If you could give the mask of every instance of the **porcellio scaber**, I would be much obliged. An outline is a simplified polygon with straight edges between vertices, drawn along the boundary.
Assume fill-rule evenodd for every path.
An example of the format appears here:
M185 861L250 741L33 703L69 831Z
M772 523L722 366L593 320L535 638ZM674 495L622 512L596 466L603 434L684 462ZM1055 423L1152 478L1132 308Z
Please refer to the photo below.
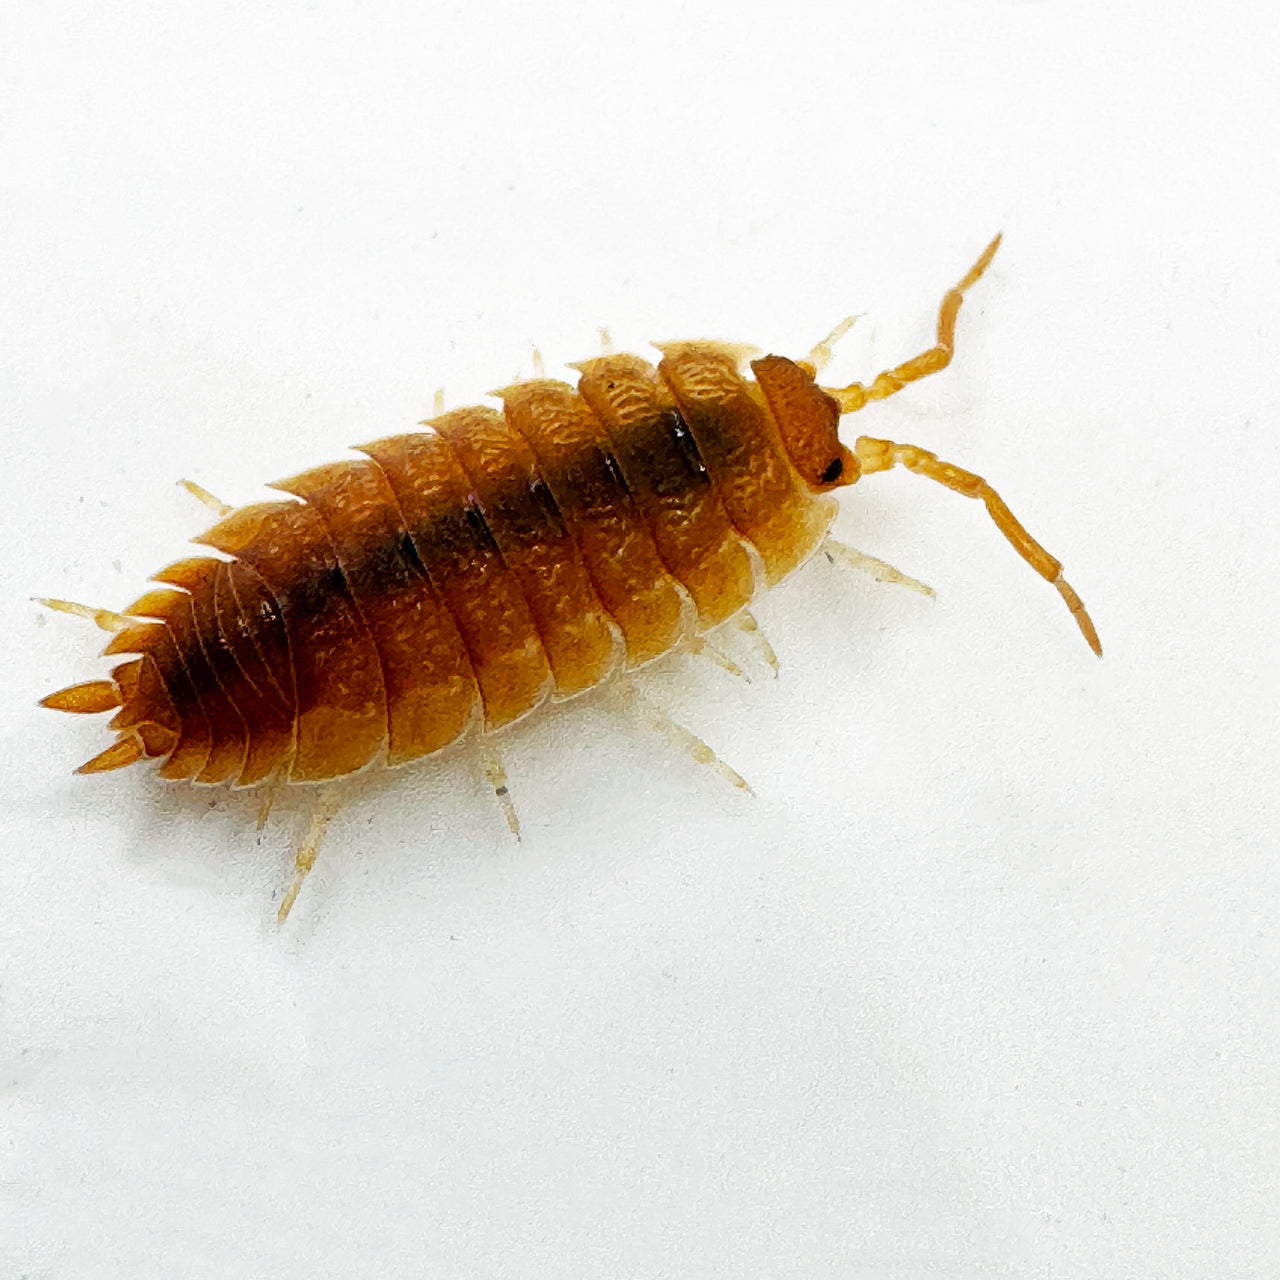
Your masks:
M49 694L42 705L73 713L114 711L115 742L79 769L92 774L155 759L163 778L248 788L275 782L322 783L348 775L379 759L396 766L433 753L478 728L481 741L549 701L573 696L681 647L693 647L731 619L750 627L748 606L758 589L775 586L825 544L902 581L889 567L828 541L838 489L899 464L982 503L1017 552L1061 594L1093 650L1102 653L1091 620L1054 559L1024 529L988 482L916 446L868 437L841 443L838 420L949 364L961 299L987 268L999 236L941 303L934 346L865 384L826 389L816 381L828 342L800 361L709 340L661 344L657 366L633 355L607 354L580 363L577 387L541 377L494 392L502 408L468 407L437 415L420 431L360 445L361 458L324 465L273 485L285 498L232 510L195 541L221 554L182 558L153 576L157 585L120 613L51 600L53 608L85 614L114 634L104 654L126 656L109 676ZM284 918L310 865L331 804L297 856L295 881L279 912ZM488 769L515 829L499 764ZM715 757L687 733L683 740L704 763Z

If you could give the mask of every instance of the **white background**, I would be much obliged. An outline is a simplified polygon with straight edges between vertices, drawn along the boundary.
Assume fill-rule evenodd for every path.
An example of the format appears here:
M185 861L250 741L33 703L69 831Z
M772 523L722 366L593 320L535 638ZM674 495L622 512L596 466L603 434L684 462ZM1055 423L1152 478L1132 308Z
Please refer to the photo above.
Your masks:
M3 438L3 809L0 830L0 1270L12 1276L1247 1277L1274 1275L1280 1240L1280 996L1276 634L1280 468L1280 157L1272 6L1006 2L812 5L11 3L0 21L0 404ZM905 473L845 490L839 535L937 586L936 603L813 562L757 610L783 662L778 680L743 646L749 685L690 658L648 675L644 687L755 783L753 801L599 707L574 705L509 737L503 751L526 837L518 846L465 755L356 785L287 928L273 923L307 798L291 792L258 838L251 797L163 785L141 768L86 780L70 770L110 741L100 722L37 710L43 692L104 673L98 633L28 602L50 594L121 608L209 519L173 482L185 474L234 502L355 442L413 428L440 385L457 405L531 372L535 344L551 367L595 353L602 324L623 350L676 336L739 339L798 356L846 312L863 313L831 376L864 377L929 345L937 301L999 228L1006 244L961 314L955 365L848 425L924 445L991 478L1080 589L1107 649L1096 661L1053 592L1013 555L977 506Z

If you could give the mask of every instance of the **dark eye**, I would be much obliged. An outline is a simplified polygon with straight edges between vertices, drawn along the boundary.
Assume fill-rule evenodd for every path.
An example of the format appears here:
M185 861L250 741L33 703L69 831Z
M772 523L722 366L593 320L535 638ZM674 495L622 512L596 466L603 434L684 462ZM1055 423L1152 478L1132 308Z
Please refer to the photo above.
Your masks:
M842 474L844 466L843 458L840 456L836 456L822 473L820 479L822 483L827 484L831 483L839 479Z

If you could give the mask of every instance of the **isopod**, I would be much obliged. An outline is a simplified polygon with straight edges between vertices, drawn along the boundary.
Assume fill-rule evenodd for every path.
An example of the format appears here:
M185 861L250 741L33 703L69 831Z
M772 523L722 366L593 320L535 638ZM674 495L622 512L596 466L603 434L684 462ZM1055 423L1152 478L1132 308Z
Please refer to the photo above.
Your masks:
M154 759L162 778L245 788L279 782L322 783L348 775L379 759L396 766L429 755L478 728L480 740L549 702L581 693L673 650L704 645L707 633L732 620L754 629L747 608L759 589L775 586L824 546L908 583L886 565L828 541L839 488L899 465L984 503L993 521L1025 561L1058 590L1095 654L1102 651L1090 617L1056 561L1030 536L988 482L917 446L863 436L846 446L838 437L838 420L948 365L963 295L985 272L1001 240L998 235L940 305L934 346L864 384L827 389L816 382L829 340L799 361L710 340L660 344L657 367L632 354L605 354L576 365L577 387L542 377L498 390L501 409L477 406L438 414L419 431L359 446L363 458L324 465L274 484L283 499L231 510L195 541L223 555L183 558L154 575L155 586L120 613L49 600L51 608L88 615L114 634L104 654L128 656L104 679L77 684L43 698L44 706L79 714L112 711L115 741L78 770L95 774ZM334 805L325 799L278 914L289 912ZM649 715L696 756L741 782L690 734ZM490 777L516 830L498 758L482 744Z

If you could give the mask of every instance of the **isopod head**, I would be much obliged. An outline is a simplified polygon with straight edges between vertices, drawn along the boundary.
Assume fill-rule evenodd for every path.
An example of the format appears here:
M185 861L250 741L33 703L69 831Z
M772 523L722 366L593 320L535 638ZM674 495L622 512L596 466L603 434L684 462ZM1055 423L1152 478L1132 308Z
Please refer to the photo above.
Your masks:
M774 416L788 457L805 484L814 492L822 492L853 483L859 478L861 468L857 456L838 438L838 425L841 414L840 403L816 383L813 367L778 355L769 355L751 362L751 368Z

